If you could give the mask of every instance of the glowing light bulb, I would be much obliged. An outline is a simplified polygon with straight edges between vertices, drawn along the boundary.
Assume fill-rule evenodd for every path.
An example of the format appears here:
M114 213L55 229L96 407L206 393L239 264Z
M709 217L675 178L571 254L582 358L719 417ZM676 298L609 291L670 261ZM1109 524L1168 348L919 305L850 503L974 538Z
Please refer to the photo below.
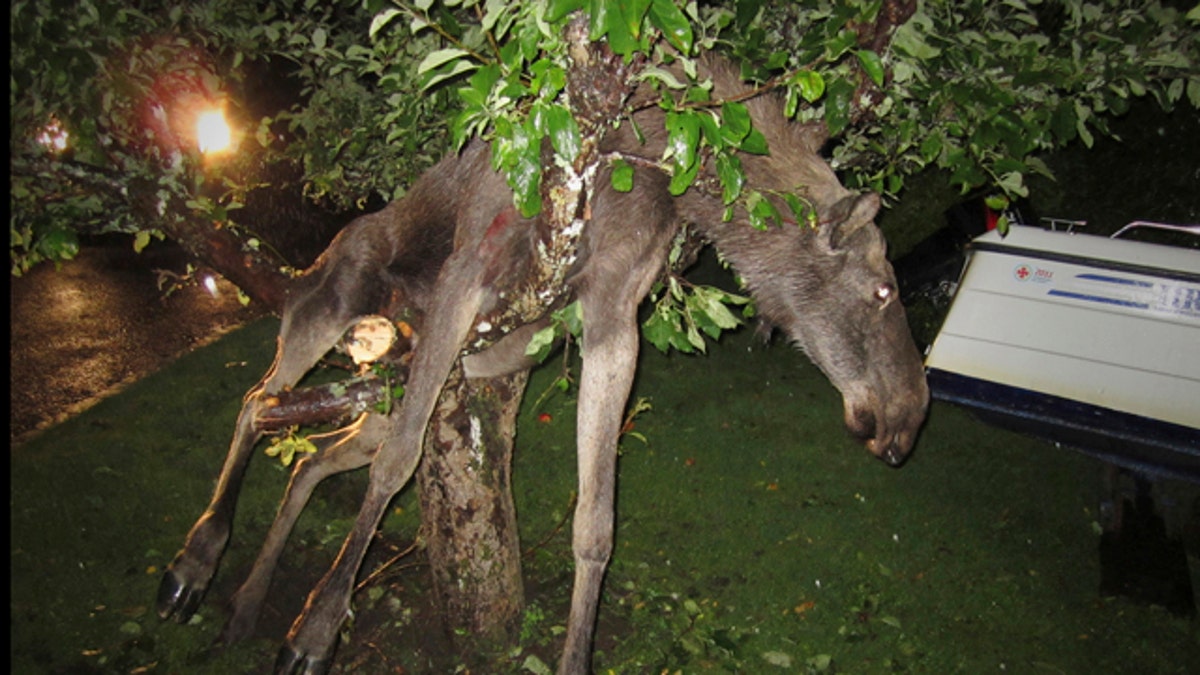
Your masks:
M223 113L219 110L209 110L201 113L197 119L197 136L199 148L202 153L209 154L218 153L228 150L231 145L231 131Z

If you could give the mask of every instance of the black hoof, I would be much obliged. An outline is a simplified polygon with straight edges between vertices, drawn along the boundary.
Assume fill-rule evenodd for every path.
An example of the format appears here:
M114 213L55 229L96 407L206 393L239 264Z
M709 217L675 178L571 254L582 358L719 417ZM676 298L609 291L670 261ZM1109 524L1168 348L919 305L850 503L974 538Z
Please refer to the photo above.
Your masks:
M256 618L246 619L235 612L226 624L217 639L217 644L223 646L231 645L241 641L249 637L252 633L256 624Z
M160 618L164 620L170 620L180 623L185 623L191 618L198 608L204 596L206 589L202 588L198 589L186 586L178 579L173 570L168 569L165 573L159 587L157 598L157 611Z
M324 657L319 658L298 652L289 644L285 644L281 649L276 660L274 672L275 675L325 675L330 669L333 659L332 652Z

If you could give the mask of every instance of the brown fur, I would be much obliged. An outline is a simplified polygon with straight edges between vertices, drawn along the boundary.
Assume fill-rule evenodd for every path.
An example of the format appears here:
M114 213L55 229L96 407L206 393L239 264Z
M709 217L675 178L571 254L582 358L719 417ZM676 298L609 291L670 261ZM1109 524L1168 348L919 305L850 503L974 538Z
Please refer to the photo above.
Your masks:
M921 366L898 301L881 234L871 221L880 204L877 197L846 192L818 152L825 138L820 128L784 123L778 101L764 96L749 103L754 123L770 140L771 157L742 157L750 184L762 189L799 190L815 203L822 224L816 229L792 223L763 232L754 231L740 218L724 223L721 200L699 189L672 199L663 173L640 169L632 193L613 192L606 171L600 174L592 214L559 304L575 296L584 308L584 353L578 412L579 493L574 532L576 576L561 673L587 673L602 577L612 549L616 444L634 373L638 346L637 307L661 272L670 243L682 222L691 221L739 271L765 315L804 349L844 394L847 424L879 457L898 464L911 447L928 399ZM247 397L213 499L162 580L157 608L162 617L185 621L198 607L226 544L242 471L258 436L254 418L270 395L294 384L361 314L373 313L388 293L398 294L419 317L420 340L415 350L404 401L388 416L373 415L317 440L320 451L298 463L279 513L249 578L233 597L233 615L222 636L226 641L245 637L252 628L283 543L315 484L332 473L370 464L370 483L359 516L335 563L310 595L281 652L276 672L321 673L330 666L338 630L347 615L355 574L389 500L412 476L434 404L451 368L461 357L468 376L491 376L531 366L522 349L543 318L473 354L481 316L504 305L529 264L536 223L514 217L511 193L487 164L487 147L474 143L459 156L447 157L418 182L405 198L350 225L301 281L284 314L275 365ZM643 146L624 128L609 137L606 151L657 157L665 140L654 134ZM719 95L743 91L730 67L709 61ZM661 112L651 110L638 114L643 129L662 128Z

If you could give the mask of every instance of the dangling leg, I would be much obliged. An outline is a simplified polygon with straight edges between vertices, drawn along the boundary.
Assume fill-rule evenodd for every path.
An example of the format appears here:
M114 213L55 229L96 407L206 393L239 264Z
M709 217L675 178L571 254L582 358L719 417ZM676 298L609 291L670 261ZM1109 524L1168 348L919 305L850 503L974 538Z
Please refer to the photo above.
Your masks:
M560 675L584 675L590 672L591 652L602 582L613 546L617 446L625 408L635 376L639 337L636 309L660 274L677 224L664 175L654 172L640 172L637 178L640 188L629 193L616 193L603 188L595 201L591 261L576 282L584 317L583 365L579 395L577 433L579 496L575 513L573 546L576 569L566 643L558 671ZM637 224L630 227L629 214L638 214ZM598 185L607 185L604 175Z
M337 342L353 317L348 311L328 307L323 297L314 294L287 311L278 340L275 362L262 381L248 392L237 421L234 435L209 505L191 529L182 549L168 567L160 584L157 599L157 610L160 617L182 623L187 621L197 609L211 581L229 538L235 507L246 465L261 434L254 423L265 398L295 384Z
M416 351L404 400L390 419L393 423L388 438L380 448L371 466L367 493L355 523L332 567L309 595L304 609L294 623L275 665L276 674L302 673L310 675L326 672L331 664L339 628L349 613L354 581L363 558L391 499L410 479L419 461L426 429L439 395L479 308L482 295L478 274L469 274L476 266L472 261L456 263L453 255L445 267L460 269L460 275L451 274L440 280L431 310L427 313L424 336Z
M309 437L318 447L318 452L304 457L296 465L278 512L249 575L230 600L232 614L218 640L223 645L244 639L252 633L280 556L297 519L308 501L314 488L327 477L366 466L373 458L387 427L386 418L379 415L364 415L352 425L324 435Z
M566 644L558 671L560 675L582 675L590 672L591 651L602 581L611 555L613 543L617 443L625 405L632 387L639 339L635 320L636 305L618 310L619 318L610 314L613 309L584 305L584 359L579 393L577 438L579 495L575 513L573 545L576 570ZM598 329L590 318L604 311L609 323Z

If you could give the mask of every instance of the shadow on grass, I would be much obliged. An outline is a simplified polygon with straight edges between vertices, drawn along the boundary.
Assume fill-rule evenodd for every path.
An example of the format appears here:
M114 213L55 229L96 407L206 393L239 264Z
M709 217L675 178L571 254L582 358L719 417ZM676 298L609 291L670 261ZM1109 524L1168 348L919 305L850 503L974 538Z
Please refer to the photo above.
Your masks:
M1098 596L1097 467L1090 459L983 425L958 410L936 404L912 461L898 471L872 459L840 429L840 399L816 369L785 345L764 347L745 330L700 358L644 352L635 397L648 397L653 407L636 422L647 443L627 435L621 456L617 550L604 592L596 672L636 673L681 672L1182 672L1200 659L1197 625L1156 608ZM11 461L11 665L16 673L250 673L267 671L287 626L334 555L355 514L365 478L360 472L323 485L297 528L255 639L222 653L207 651L225 617L224 604L249 567L287 477L274 459L255 457L248 475L231 548L193 626L159 622L152 605L161 573L207 500L243 394L268 365L277 322L268 318L241 329L15 449ZM555 375L552 365L535 374L520 422L514 476L526 561L529 608L521 647L485 655L454 654L434 627L420 554L405 557L356 596L356 623L339 652L337 672L448 672L457 664L475 665L470 672L522 672L536 660L552 664L566 615L570 580L569 522L563 527L574 487L573 400L567 395L550 396L537 411L531 406ZM412 541L417 520L414 495L402 493L372 554L368 571Z

